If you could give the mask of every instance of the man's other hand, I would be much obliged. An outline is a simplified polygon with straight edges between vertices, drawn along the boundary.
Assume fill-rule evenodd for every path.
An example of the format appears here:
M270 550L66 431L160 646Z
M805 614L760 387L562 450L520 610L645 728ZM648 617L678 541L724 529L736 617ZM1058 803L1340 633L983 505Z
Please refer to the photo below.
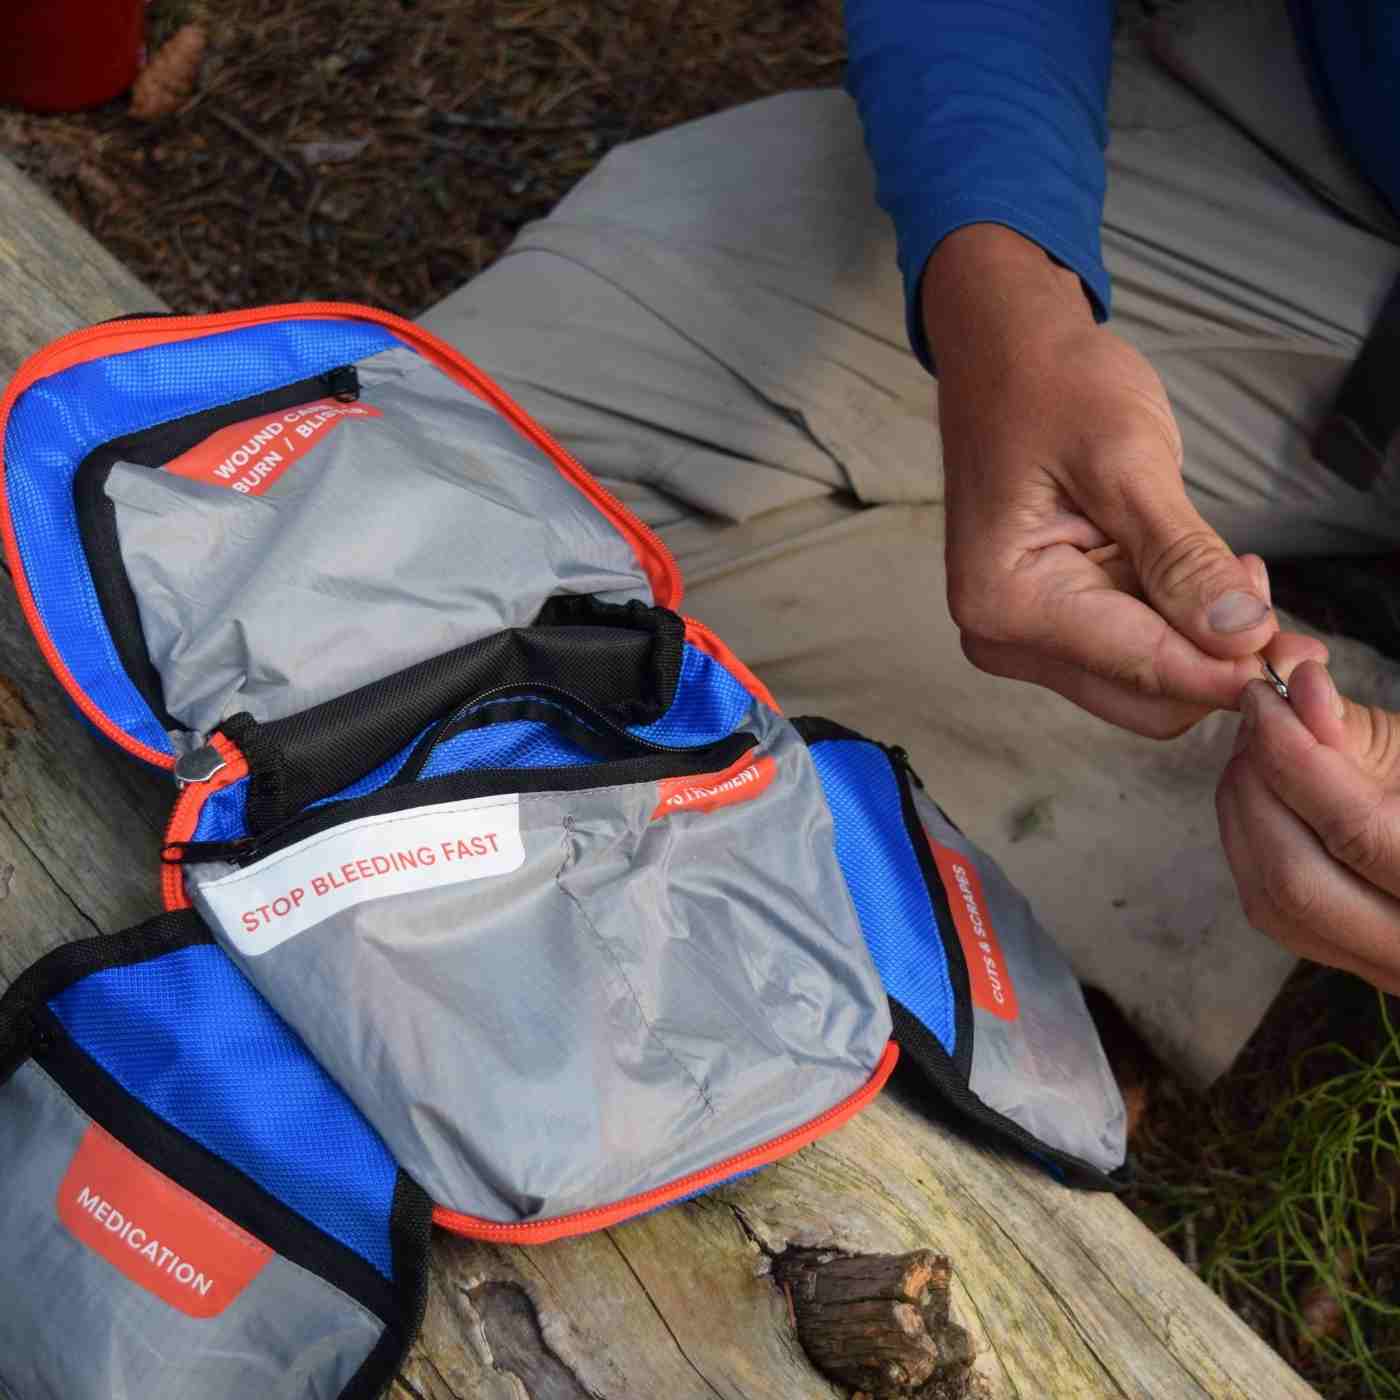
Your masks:
M1225 848L1249 922L1301 956L1356 973L1387 992L1400 992L1400 715L1343 700L1323 665L1309 660L1292 669L1275 658L1282 641L1267 653L1288 679L1290 702L1263 681L1249 686L1241 699L1242 725L1237 747L1218 788L1217 809Z
M945 468L949 605L970 661L985 671L1047 686L1101 718L1144 735L1165 738L1181 733L1213 708L1233 708L1243 687L1260 672L1254 657L1277 633L1263 562L1254 556L1236 557L1193 507L1183 485L1181 437L1159 378L1145 359L1117 335L1095 324L1077 276L1009 229L983 224L960 229L942 242L927 265L921 292L925 324L937 365Z

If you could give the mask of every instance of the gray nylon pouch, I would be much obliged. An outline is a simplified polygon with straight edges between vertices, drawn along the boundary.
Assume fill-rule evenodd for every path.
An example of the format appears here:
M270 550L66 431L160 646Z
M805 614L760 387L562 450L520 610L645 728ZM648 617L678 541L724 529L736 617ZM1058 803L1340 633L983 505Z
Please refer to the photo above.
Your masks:
M187 867L187 889L215 936L378 1130L402 1166L443 1207L482 1222L547 1222L650 1192L768 1143L812 1121L868 1086L885 1057L890 1029L887 1002L833 854L831 819L806 747L784 720L754 708L751 747L727 770L657 781L610 783L608 764L584 771L596 786L570 791L529 791L525 769L506 791L455 800L449 777L338 805L345 818L239 869L223 861Z
M915 791L914 801L925 830L945 850L958 852L976 875L976 885L958 878L959 863L940 862L950 907L960 900L965 918L985 909L999 955L984 951L975 943L964 943L970 970L985 995L972 997L972 1052L967 1089L988 1108L1014 1122L1039 1142L1108 1173L1122 1166L1126 1156L1126 1113L1079 984L1062 953L1037 919L1028 901L990 857L969 842L924 792ZM1014 998L1014 1015L1007 1014L1007 998Z
M217 1213L186 1198L186 1208L172 1221L159 1176L95 1127L44 1071L27 1064L0 1092L0 1180L0 1224L11 1249L10 1265L0 1273L0 1394L11 1400L61 1397L65 1400L244 1400L251 1394L295 1400L340 1396L382 1336L383 1323L323 1280L270 1251ZM215 1313L219 1289L227 1285L234 1297Z
M487 635L532 622L548 597L591 594L604 602L651 601L650 588L630 545L599 511L510 423L411 350L397 347L358 364L359 397L356 403L254 416L249 427L191 450L194 463L158 470L118 460L105 478L123 561L169 716L198 735L237 711L264 722L284 717ZM274 458L266 478L256 470Z
M1123 1103L1073 971L1025 899L991 858L963 835L924 788L902 749L886 747L829 721L804 717L793 722L809 745L834 819L837 856L888 995L905 1079L918 1085L933 1112L950 1110L985 1133L1029 1151L1080 1184L1107 1188L1126 1157L1126 1118Z
M178 993L180 973L165 981L162 960L189 952L224 963L194 915L186 911L120 934L62 946L21 975L0 1001L0 1227L7 1242L7 1264L0 1272L0 1396L5 1400L296 1400L374 1400L387 1385L419 1323L425 1291L430 1202L400 1174L380 1224L392 1250L391 1264L378 1266L152 1110L79 1041L119 1048L157 1045L167 1083L192 1074L191 1056L160 1013L143 1016L141 997L123 991L110 998L108 974L137 978L159 1002ZM350 1222L363 1233L365 1187L326 1180L318 1190L317 1211L323 1221ZM289 1045L239 1078L249 1104L280 1090ZM266 1174L285 1183L306 1144L270 1137L253 1152ZM227 1103L227 1084L195 1110L206 1134L217 1135L219 1118L247 1110ZM189 1037L214 1036L234 1054L240 1036L192 1022ZM55 1006L80 1027L71 1033Z

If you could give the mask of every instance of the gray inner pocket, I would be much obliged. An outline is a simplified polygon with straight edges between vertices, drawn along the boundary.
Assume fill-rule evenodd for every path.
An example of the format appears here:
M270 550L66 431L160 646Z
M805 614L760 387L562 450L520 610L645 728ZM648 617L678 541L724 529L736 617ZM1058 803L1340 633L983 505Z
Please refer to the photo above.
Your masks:
M755 758L772 760L772 777L758 794L709 810L660 811L663 793L657 782L563 793L523 793L408 809L388 819L348 823L238 871L218 864L191 868L192 896L221 941L381 1133L404 1169L443 1206L494 1222L515 1223L570 1214L657 1188L778 1137L858 1091L875 1071L890 1034L887 1004L833 854L831 823L805 746L787 725L774 720Z
M981 1100L1047 1144L1109 1173L1122 1165L1126 1154L1126 1116L1123 1102L1077 980L1068 963L1021 894L990 857L971 845L922 792L915 792L915 804L925 831L940 844L963 855L976 871L1005 967L998 970L1013 986L1018 1014L1010 1018L973 1005L973 1049L969 1087Z
M87 1190L89 1200L101 1199L100 1229L114 1251L162 1241L162 1215L138 1190L111 1198L110 1187L74 1177L69 1169L93 1124L48 1074L27 1063L0 1090L0 1228L7 1243L6 1265L0 1272L0 1391L18 1399L109 1400L114 1396L141 1396L145 1400L244 1400L252 1394L270 1400L339 1395L378 1341L384 1326L361 1306L324 1280L274 1253L237 1298L215 1316L190 1317L124 1273L70 1230L60 1218L61 1195ZM192 1253L191 1262L200 1264L218 1281L217 1268Z
M361 402L379 415L345 419L321 434L258 494L124 462L114 464L107 481L125 567L137 600L144 634L172 718L201 735L234 712L247 711L260 721L281 718L504 628L529 624L552 594L595 594L606 602L651 601L649 586L629 543L548 458L498 414L407 348L397 348L360 363Z

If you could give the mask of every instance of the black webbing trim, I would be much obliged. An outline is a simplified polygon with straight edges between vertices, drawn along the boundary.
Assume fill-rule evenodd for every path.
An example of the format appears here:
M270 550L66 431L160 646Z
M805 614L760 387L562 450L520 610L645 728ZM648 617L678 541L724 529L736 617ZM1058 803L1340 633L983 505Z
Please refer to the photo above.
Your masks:
M534 621L535 627L604 627L636 630L650 635L650 647L646 662L647 673L636 693L618 696L609 707L613 718L623 725L646 724L662 718L673 702L685 655L685 624L683 618L674 611L635 600L625 604L608 604L588 595L560 595L546 601Z
M430 1242L432 1223L432 1203L427 1194L400 1169L391 1211L390 1230L394 1276L395 1316L390 1319L374 1348L342 1392L338 1400L378 1400L387 1390L421 1327L427 1304Z
M162 680L151 659L140 621L139 606L121 555L114 502L106 495L106 481L119 455L100 448L80 462L72 483L77 526L101 612L122 666L160 724L168 730L184 728L167 712Z
M165 863L184 864L216 860L229 861L245 867L321 833L355 821L392 814L420 807L504 794L583 792L725 771L755 747L756 735L740 731L703 748L665 753L649 753L630 758L570 766L529 768L500 767L468 769L410 782L391 782L363 796L324 803L260 833L256 839L246 837L224 842L175 843L166 848Z
M18 976L0 999L0 1079L8 1057L13 1056L26 1036L35 1013L73 983L99 970L142 962L188 946L215 941L193 909L157 916L132 929L64 944L44 955Z
M582 598L551 601L534 627L504 630L281 720L260 724L244 713L219 726L247 758L251 774L246 812L249 830L257 835L282 823L311 802L338 791L391 758L431 722L486 689L501 685L548 683L568 689L621 725L644 724L661 717L673 701L684 651L684 623L675 613L639 604L609 605Z
M924 881L942 946L954 1005L954 1052L951 1062L964 1083L970 1078L974 1033L970 978L946 889L937 869L915 803L910 769L901 749L892 748L827 719L803 716L791 722L809 746L828 741L855 741L879 750L895 775L900 796L901 816Z
M915 806L913 788L907 766L895 761L886 749L886 757L895 773L899 786L905 828L922 872L943 946L954 1002L955 1028L953 1066L961 1081L967 1083L971 1074L975 1027L972 1011L970 977L945 884L936 866L927 836Z
M1312 449L1315 459L1360 491L1370 489L1383 471L1389 446L1400 432L1400 281L1396 282L1345 378L1331 410L1314 435Z

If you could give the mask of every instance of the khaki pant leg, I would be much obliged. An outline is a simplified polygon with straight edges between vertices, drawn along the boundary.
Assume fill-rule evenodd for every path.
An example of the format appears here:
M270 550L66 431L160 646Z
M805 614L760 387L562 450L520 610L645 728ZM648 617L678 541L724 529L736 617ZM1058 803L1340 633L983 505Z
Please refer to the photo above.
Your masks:
M1115 732L1048 693L983 676L967 665L947 613L943 577L942 477L930 382L906 349L891 230L875 206L858 124L842 93L809 91L756 103L618 149L500 262L424 318L497 377L670 540L692 585L688 604L764 676L790 713L817 712L909 748L936 798L1010 869L1084 976L1113 992L1172 1061L1204 1081L1228 1066L1292 965L1291 957L1246 927L1218 846L1212 796L1234 723L1219 716L1170 746ZM1334 389L1400 262L1392 245L1340 222L1278 165L1192 94L1128 50L1117 71L1105 246L1116 284L1117 326L1159 366L1183 424L1189 490L1236 547L1280 553L1384 549L1400 537L1393 482L1365 498L1316 469L1305 454L1309 426ZM1395 695L1394 671L1361 647L1334 646L1341 681L1375 700Z

